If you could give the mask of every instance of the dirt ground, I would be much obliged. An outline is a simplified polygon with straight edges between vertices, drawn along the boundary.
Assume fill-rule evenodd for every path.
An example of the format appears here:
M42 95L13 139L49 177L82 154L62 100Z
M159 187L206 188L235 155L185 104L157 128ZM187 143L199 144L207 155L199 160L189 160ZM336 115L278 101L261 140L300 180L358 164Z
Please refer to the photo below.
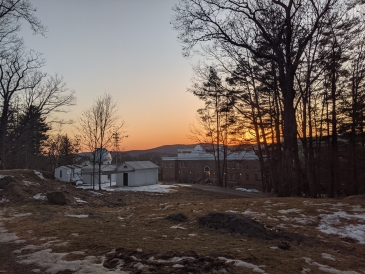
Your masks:
M79 265L85 265L87 260L92 260L108 273L332 273L365 273L365 245L362 241L365 236L365 200L361 197L339 200L331 199L277 198L261 194L240 196L230 192L209 191L187 186L175 185L171 193L134 192L130 191L100 192L78 189L71 185L45 178L41 179L32 171L0 171L0 273L97 273L80 270ZM65 206L52 205L46 200L38 200L32 197L38 194L45 194L52 191L63 191L68 202ZM66 267L54 268L62 261L67 262ZM48 262L51 253L53 266ZM35 260L35 254L42 255ZM55 260L58 255L63 260Z

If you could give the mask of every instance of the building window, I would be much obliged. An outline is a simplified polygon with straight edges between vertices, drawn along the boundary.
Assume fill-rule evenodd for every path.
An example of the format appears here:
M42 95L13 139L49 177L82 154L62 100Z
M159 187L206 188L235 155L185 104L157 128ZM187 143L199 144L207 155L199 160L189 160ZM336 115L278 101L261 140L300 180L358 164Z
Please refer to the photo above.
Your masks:
M258 174L254 174L255 178L255 181L259 181L258 176Z
M165 163L165 168L167 168L167 163Z
M170 168L174 167L173 166L172 162L171 164L170 162Z
M235 180L235 174L232 174L231 179L234 180Z
M60 170L60 178L62 178L62 170Z
M245 167L245 169L249 169L249 166L246 162Z
M183 163L181 161L180 163L180 168L184 167L183 166Z
M236 162L236 169L239 169L240 167L240 166L239 162Z
M256 164L254 168L256 171L258 168Z
M246 174L246 180L249 180L249 174Z

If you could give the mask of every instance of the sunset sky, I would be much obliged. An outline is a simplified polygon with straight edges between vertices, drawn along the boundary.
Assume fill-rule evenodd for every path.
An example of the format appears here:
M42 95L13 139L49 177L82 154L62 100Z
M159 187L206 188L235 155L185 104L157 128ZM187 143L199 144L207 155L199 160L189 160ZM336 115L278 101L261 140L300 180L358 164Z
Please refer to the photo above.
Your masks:
M123 143L124 150L146 149L168 144L186 144L191 142L188 138L190 124L194 122L197 109L204 104L187 91L193 75L192 66L197 60L183 58L181 51L181 45L177 40L177 32L173 30L170 22L173 15L172 7L178 0L87 0L31 0L37 10L36 15L48 29L46 37L32 34L28 26L24 25L21 33L28 48L41 52L46 61L44 71L52 75L58 74L63 76L69 89L76 91L77 103L65 117L76 121L83 110L91 106L96 98L105 92L111 94L118 104L120 114L128 126L126 129L129 136ZM72 127L63 127L63 131L76 132Z

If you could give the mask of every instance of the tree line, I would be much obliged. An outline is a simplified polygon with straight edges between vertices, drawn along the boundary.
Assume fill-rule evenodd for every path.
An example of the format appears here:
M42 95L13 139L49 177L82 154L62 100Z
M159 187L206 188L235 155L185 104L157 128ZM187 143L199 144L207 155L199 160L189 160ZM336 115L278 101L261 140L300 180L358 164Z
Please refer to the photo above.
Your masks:
M174 6L175 16L172 22L183 45L183 53L187 56L197 53L204 58L205 62L196 66L194 83L190 91L205 102L205 107L198 111L198 124L192 131L194 139L213 144L220 148L251 142L260 160L264 191L273 191L281 196L291 196L305 195L316 197L326 194L330 197L365 193L365 135L364 131L365 113L364 4L360 1L328 0L307 1L303 0L181 0ZM224 169L225 153L220 160Z

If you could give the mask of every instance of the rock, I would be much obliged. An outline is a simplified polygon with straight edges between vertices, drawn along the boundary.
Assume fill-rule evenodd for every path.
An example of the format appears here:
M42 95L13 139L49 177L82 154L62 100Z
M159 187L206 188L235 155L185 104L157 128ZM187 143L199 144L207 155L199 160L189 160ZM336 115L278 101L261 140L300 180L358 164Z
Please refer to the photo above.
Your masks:
M291 246L290 245L287 241L282 240L278 245L279 248L285 250L289 250Z
M134 265L134 267L139 269L139 270L144 268L144 265L142 263L138 262L138 263Z
M172 214L166 217L166 219L175 221L180 222L186 222L188 219L186 215L182 213L177 213L179 214Z
M4 189L5 190L9 189L9 188L11 185L11 183L16 183L16 181L10 176L6 176L2 178L0 178L0 189Z
M47 194L47 198L50 203L58 205L65 205L66 203L66 198L63 192L51 192Z

